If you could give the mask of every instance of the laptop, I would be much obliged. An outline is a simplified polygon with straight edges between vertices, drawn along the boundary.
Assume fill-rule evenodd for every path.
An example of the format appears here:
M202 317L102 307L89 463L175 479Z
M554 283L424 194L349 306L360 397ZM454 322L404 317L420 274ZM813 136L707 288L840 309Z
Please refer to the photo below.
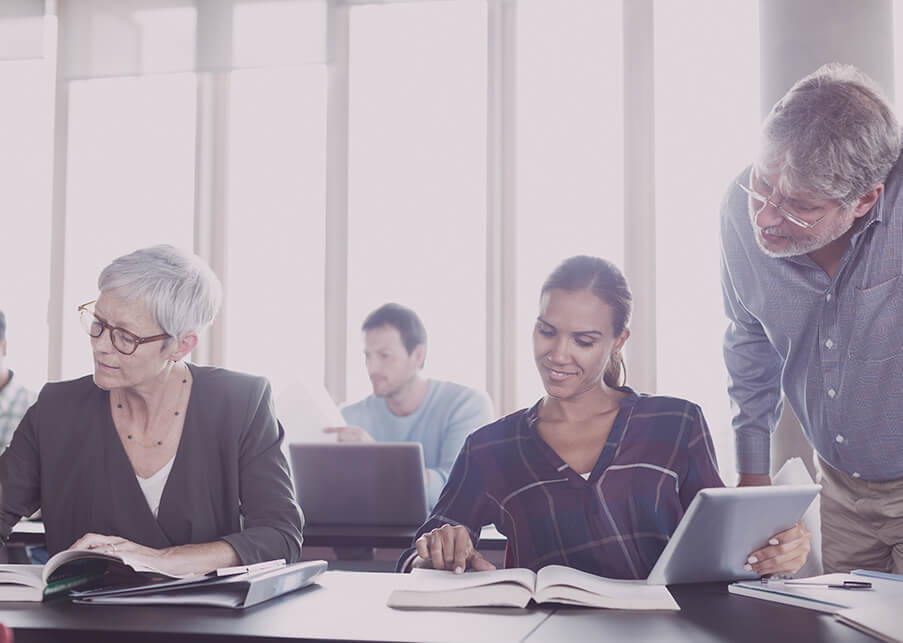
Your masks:
M428 516L422 444L414 442L395 443L298 443L289 445L296 495L305 517L305 525L341 525L419 527Z
M765 546L772 536L793 526L803 515L821 489L820 484L790 485L703 489L698 492L647 578L647 584L665 584L709 582L759 578L756 573L744 570L747 555Z

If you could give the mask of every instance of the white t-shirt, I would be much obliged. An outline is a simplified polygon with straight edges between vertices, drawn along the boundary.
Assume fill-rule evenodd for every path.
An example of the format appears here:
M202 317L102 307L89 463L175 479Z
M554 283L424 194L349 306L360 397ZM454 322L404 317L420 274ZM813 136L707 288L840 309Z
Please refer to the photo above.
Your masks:
M164 466L150 477L145 479L135 474L140 487L155 518L158 516L159 507L163 491L174 461L175 455Z

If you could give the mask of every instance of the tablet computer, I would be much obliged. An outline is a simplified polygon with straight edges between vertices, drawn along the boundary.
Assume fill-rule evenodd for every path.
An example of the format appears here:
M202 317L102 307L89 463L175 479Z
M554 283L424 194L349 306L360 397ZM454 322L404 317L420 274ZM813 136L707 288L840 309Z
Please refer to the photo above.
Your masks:
M821 489L819 484L791 485L703 489L696 495L648 577L647 582L651 584L668 584L722 581L759 578L758 574L743 569L749 554L765 546L772 536L793 526L802 516Z
M424 476L424 458L421 444L414 442L380 443L290 443L291 465L298 502L305 516L305 524L313 526L334 525L419 527L427 518L427 503Z

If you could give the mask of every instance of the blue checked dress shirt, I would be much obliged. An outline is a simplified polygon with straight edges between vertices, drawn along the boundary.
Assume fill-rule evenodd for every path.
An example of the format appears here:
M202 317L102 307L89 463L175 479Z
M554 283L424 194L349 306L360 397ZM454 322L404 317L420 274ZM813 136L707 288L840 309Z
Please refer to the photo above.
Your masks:
M723 296L729 323L724 342L724 356L728 372L739 472L767 473L769 469L770 436L780 415L783 392L800 421L803 429L823 461L855 478L874 481L903 478L903 242L903 165L899 160L885 182L885 188L872 210L854 224L854 233L832 279L807 256L774 259L765 255L756 244L745 194L736 185L726 194L721 215ZM737 180L748 181L748 167Z

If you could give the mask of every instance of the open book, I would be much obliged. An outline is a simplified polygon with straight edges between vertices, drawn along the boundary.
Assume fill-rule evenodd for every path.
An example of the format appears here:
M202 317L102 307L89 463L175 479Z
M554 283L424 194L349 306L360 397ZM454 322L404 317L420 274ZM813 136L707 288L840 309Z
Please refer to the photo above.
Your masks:
M176 578L146 564L140 560L127 555L102 553L95 550L64 550L51 557L45 565L7 564L0 565L0 601L39 601L78 587L106 583L119 584L138 579L142 582L148 582Z
M531 599L538 603L548 602L599 608L648 610L680 610L665 585L648 585L643 579L638 581L609 579L559 565L550 565L537 572L523 568L455 574L444 570L416 569L403 577L402 586L390 594L387 606L399 608L455 608L492 606L525 607Z
M154 602L165 603L219 605L230 607L244 607L296 589L312 582L328 566L324 560L289 565L279 560L264 564L226 568L206 574L173 575L154 568L143 557L120 553L102 553L95 550L65 550L52 556L45 565L0 565L0 601L38 601L64 594L78 595L87 602L99 602L105 596L137 596L143 592L159 596Z

